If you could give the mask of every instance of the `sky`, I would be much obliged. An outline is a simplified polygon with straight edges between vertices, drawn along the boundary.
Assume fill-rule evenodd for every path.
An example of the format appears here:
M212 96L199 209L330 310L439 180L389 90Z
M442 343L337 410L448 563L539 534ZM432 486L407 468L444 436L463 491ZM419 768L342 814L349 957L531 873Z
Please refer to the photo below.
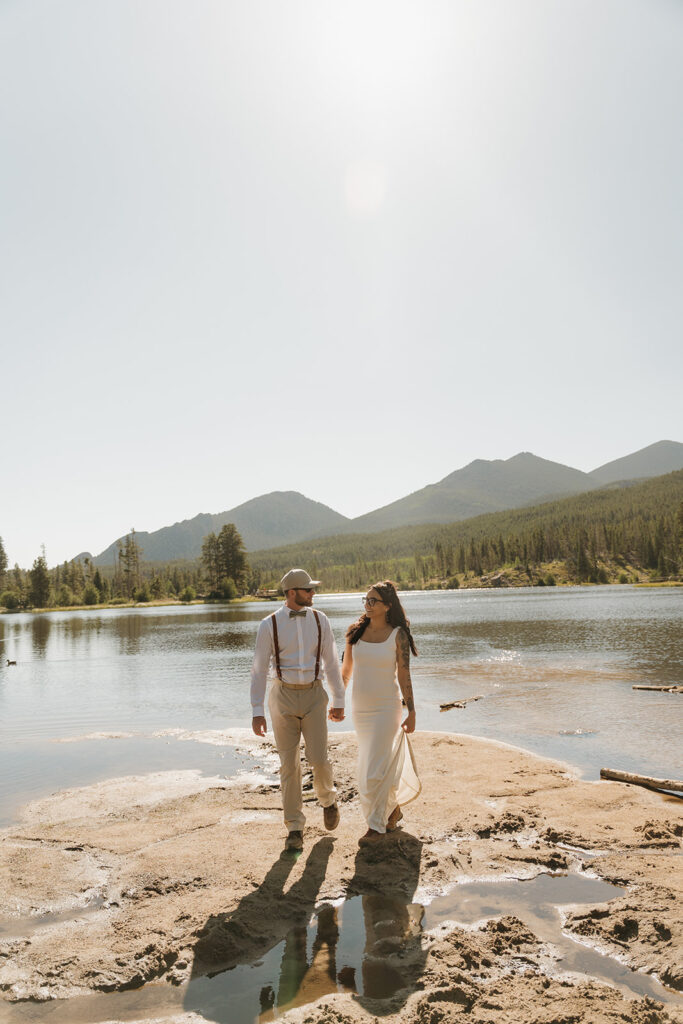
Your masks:
M11 564L30 565L44 543L50 565L87 550L96 554L131 528L150 531L203 512L220 512L271 490L296 490L353 517L433 482L477 458L508 458L522 450L587 471L661 439L683 440L683 288L683 6L679 0L348 0L344 3L208 0L0 0L0 421L3 427L0 532Z

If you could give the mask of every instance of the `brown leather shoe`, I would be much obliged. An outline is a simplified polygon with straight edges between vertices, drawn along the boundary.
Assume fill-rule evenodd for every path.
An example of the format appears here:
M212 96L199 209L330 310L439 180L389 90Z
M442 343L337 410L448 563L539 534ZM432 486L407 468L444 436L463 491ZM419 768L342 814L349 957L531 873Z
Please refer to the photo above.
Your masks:
M324 822L325 828L329 831L334 830L339 823L340 817L338 805L335 803L323 809Z
M303 832L299 830L289 831L285 844L285 849L289 851L301 851L303 848Z
M385 834L380 833L373 829L368 829L366 833L362 836L360 838L358 842L360 846L370 844L383 838Z
M388 831L393 831L398 827L398 823L404 818L399 805L397 805L391 813L388 819L386 827Z

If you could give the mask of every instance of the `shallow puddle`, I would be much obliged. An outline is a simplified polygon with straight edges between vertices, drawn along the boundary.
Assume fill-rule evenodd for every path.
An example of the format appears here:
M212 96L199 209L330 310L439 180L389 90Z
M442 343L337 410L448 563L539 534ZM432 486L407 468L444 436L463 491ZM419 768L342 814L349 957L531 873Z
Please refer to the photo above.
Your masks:
M239 966L211 977L198 978L189 984L184 1004L185 1010L194 1010L215 1024L260 1024L274 1020L287 1009L308 1003L330 993L347 991L368 999L385 999L397 993L406 983L401 973L384 959L386 953L399 950L410 936L418 936L422 930L423 906L375 894L347 898L339 906L325 905L316 912L309 924L292 930L284 941L275 946L256 964Z
M648 996L663 1002L683 1002L683 998L665 988L650 975L632 970L617 960L580 943L562 932L559 907L574 904L596 904L609 901L622 894L622 889L599 880L576 875L554 876L544 874L527 881L465 883L446 896L438 898L426 907L424 927L429 930L446 921L467 925L472 925L486 918L514 915L524 922L540 941L554 944L562 957L557 966L558 971L579 973L604 981L619 989L627 998Z
M560 905L606 902L624 890L603 882L578 875L557 876L543 875L528 881L480 882L463 884L425 906L375 894L350 897L338 905L321 905L308 923L292 929L283 941L276 942L258 961L192 980L187 987L174 989L167 985L148 985L136 991L36 1004L19 1004L9 1009L8 1022L49 1021L53 1024L93 1024L114 1019L118 1021L140 1020L191 1010L213 1024L267 1024L292 1007L304 1005L335 991L352 993L360 1001L396 996L406 983L399 969L386 962L386 954L399 952L411 938L446 923L473 925L485 919L509 914L520 918L541 941L552 943L562 955L556 970L575 972L606 981L629 997L646 995L664 1002L682 1003L683 997L666 989L650 976L632 971L614 959L583 946L561 933Z
M0 941L5 941L15 938L27 938L31 936L42 928L56 924L83 920L93 915L104 903L103 897L97 895L86 905L80 908L72 908L59 912L54 912L22 918L0 920Z

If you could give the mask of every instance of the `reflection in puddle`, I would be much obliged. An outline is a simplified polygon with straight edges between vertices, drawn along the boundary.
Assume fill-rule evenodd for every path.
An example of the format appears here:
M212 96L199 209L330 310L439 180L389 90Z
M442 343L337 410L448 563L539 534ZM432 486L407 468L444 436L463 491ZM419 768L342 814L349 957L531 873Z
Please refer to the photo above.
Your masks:
M658 984L652 976L632 971L614 959L576 943L562 933L558 906L579 903L601 903L617 897L623 890L603 882L577 875L559 876L542 875L530 881L479 882L463 884L426 906L376 894L350 897L337 906L325 904L318 908L308 923L293 927L282 941L275 943L258 961L193 979L185 989L174 990L165 985L148 985L138 991L78 998L45 1006L21 1004L10 1021L49 1021L55 1024L93 1024L104 1021L142 1021L166 1013L193 1010L213 1024L269 1024L287 1010L337 992L352 993L362 1004L365 999L385 999L395 995L411 981L386 959L391 953L399 953L425 930L447 923L473 926L487 918L511 914L522 920L542 942L552 943L559 951L558 972L571 971L601 979L620 989L628 998L649 996L664 1002L681 1003L681 997Z
M387 954L401 951L410 937L420 935L424 910L422 906L375 894L347 898L340 906L326 904L318 909L308 924L293 928L286 938L255 964L238 966L211 977L198 978L190 983L184 1005L185 1010L194 1010L217 1024L265 1024L292 1007L304 1005L331 993L348 992L370 999L387 999L406 985L405 977L384 959Z
M628 997L647 995L665 1002L679 1000L650 976L633 971L616 960L583 946L563 934L558 906L580 903L600 903L616 898L624 890L601 881L577 875L559 876L542 875L530 881L481 882L460 885L448 895L439 897L426 907L378 895L353 896L337 907L325 905L316 912L308 926L292 930L286 939L255 964L238 966L215 976L192 980L184 1004L216 1024L267 1024L291 1007L304 1005L329 994L344 991L369 999L383 999L394 995L407 984L404 976L384 958L389 954L401 952L410 938L447 921L471 926L485 919L510 914L519 917L541 941L554 944L561 956L557 971L570 971L601 979L619 988Z

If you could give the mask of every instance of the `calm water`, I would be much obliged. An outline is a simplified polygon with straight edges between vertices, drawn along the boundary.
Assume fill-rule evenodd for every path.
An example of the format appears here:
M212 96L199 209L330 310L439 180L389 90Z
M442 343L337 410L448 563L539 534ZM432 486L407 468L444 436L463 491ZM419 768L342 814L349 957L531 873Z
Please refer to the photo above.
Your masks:
M403 598L420 653L413 670L419 727L488 736L571 762L595 779L601 766L681 778L683 696L633 691L632 684L683 683L683 589L618 587L410 593ZM212 774L228 774L238 764L230 749L151 736L156 731L177 727L197 730L250 725L249 674L256 625L275 605L257 602L248 605L68 612L0 616L0 823L13 817L20 802L67 785L83 784L109 776L167 768L197 768ZM361 605L358 594L316 597L316 604L329 615L339 644ZM482 696L462 710L439 711L440 702ZM127 734L119 739L77 739L102 732Z

